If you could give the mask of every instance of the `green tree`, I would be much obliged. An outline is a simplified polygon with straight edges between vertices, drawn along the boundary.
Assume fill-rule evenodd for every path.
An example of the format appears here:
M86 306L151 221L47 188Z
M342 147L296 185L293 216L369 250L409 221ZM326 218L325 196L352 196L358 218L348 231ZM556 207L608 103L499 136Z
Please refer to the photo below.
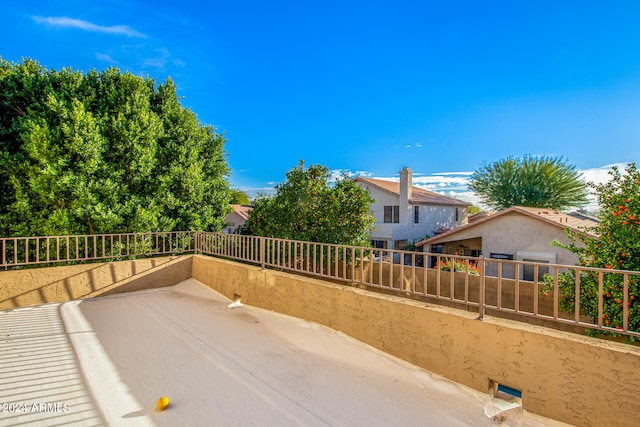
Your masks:
M636 271L640 271L640 173L634 163L630 163L623 174L614 166L610 172L612 179L604 184L593 185L601 209L600 222L589 231L598 238L594 238L567 230L570 244L565 246L556 241L552 243L576 253L579 266ZM580 276L580 305L582 314L590 316L597 322L599 296L603 297L603 324L612 328L621 329L623 324L623 312L625 301L629 312L629 330L640 331L640 276L630 274L628 282L628 293L625 300L622 274L607 273L603 274L603 292L599 293L599 275L594 272L583 272ZM573 313L575 309L575 298L576 276L574 269L560 275L559 280L561 295L560 305L563 310ZM550 283L552 278L546 278Z
M5 236L42 235L184 230L220 230L224 223L230 197L230 189L227 181L228 169L224 152L224 137L208 126L199 123L194 113L181 107L171 78L156 87L154 79L140 77L112 68L99 72L94 70L84 74L70 69L48 70L29 58L16 65L0 59L0 233Z
M506 209L512 206L523 206L551 208L561 210L575 206L581 206L587 203L588 185L581 179L581 175L576 171L574 166L568 164L561 158L526 156L522 158L509 157L496 162L485 164L476 171L471 177L469 188L477 194L485 205L498 210Z
M472 205L468 207L467 212L468 215L473 215L482 212L482 210L480 207L473 205Z
M369 233L376 220L370 210L371 197L367 191L359 186L346 175L331 183L329 169L320 165L313 165L305 169L302 160L299 165L287 173L286 181L276 186L276 195L261 197L257 199L245 225L248 233L262 236L316 242L365 246L369 246Z
M230 203L235 204L248 205L250 204L250 200L248 194L238 189L232 189L232 192L231 199Z

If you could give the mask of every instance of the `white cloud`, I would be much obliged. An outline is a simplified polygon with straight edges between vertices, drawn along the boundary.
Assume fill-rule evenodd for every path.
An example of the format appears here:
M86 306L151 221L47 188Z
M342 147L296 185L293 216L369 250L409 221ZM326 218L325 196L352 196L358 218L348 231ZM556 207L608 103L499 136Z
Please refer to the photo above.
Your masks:
M618 163L602 166L602 167L579 170L578 171L586 182L598 185L608 182L612 178L609 172L616 165L620 171L624 171L626 168L626 164L622 163ZM592 211L600 210L597 202L597 198L595 194L590 194L588 197L589 203L585 206L585 210Z
M330 182L334 182L338 179L345 175L349 177L356 177L360 176L365 177L372 177L374 173L367 171L358 171L352 172L348 169L334 169L330 171L330 179L329 177Z
M124 35L129 37L146 38L147 36L137 31L126 25L103 26L95 24L91 22L67 17L51 17L33 16L32 19L37 23L50 25L55 27L80 29L85 31L119 35Z
M154 58L148 58L144 59L143 64L144 66L151 67L160 68L164 68L170 56L171 56L167 48L160 48L155 51L159 53L159 56Z
M164 58L147 58L143 61L143 65L146 67L163 68L166 64L166 59Z
M466 172L446 172L442 173L435 173L430 175L418 173L414 173L413 180L413 185L417 187L432 191L437 190L442 191L443 189L456 190L461 188L466 189L469 182L469 179ZM398 177L379 177L376 179L381 179L396 182L400 181Z
M246 193L250 198L254 198L258 196L256 195L263 194L270 195L275 193L275 189L272 187L241 187L240 190Z
M596 184L601 184L606 182L610 180L611 176L608 172L613 168L611 167L617 166L619 170L624 171L627 165L623 163L613 164L607 165L597 168L586 169L577 171L581 173L585 181L590 182Z
M470 172L466 171L468 172L445 172L433 173L432 175L436 176L445 175L443 176L450 175L467 175L469 176L473 174L475 172Z
M118 61L117 61L110 56L110 55L102 53L96 53L96 58L102 61L107 62L113 64L118 64Z

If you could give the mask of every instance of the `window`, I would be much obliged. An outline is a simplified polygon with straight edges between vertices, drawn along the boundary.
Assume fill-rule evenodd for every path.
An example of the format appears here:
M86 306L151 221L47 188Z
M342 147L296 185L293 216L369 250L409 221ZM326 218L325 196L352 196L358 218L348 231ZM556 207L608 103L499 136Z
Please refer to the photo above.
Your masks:
M513 260L514 258L512 254L498 253L492 253L494 252L490 253L490 258L496 259L509 260Z
M459 208L456 207L455 210L455 221L458 222L459 220Z
M399 223L399 206L384 206L384 223Z
M374 248L385 249L388 247L388 242L385 240L372 240L371 243Z
M414 223L417 224L419 223L419 206L414 206Z
M398 240L394 241L394 249L402 250L406 249L408 242L407 238L402 240Z

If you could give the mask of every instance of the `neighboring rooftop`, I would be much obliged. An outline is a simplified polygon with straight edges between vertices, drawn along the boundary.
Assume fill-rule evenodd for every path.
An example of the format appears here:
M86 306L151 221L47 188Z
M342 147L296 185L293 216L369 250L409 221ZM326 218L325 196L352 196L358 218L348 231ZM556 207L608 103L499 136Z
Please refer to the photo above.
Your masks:
M446 206L470 206L470 203L446 196L420 188L421 187L412 186L411 196L408 202L415 204L448 205ZM386 180L360 177L355 178L355 180L368 185L374 186L395 195L400 195L400 183Z
M0 311L0 402L25 402L25 411L0 412L0 425L54 424L79 425L198 425L247 426L252 425L307 426L347 425L352 426L496 425L490 417L496 411L495 398L439 377L321 325L250 306L228 308L231 301L192 278L175 286L91 299L41 305ZM533 426L566 425L521 411L504 413L506 425ZM170 398L171 406L162 413L154 408L161 395Z
M234 214L235 213L241 218L245 221L247 220L249 216L249 212L253 209L250 205L232 204L231 206L233 210Z
M577 212L566 213L562 213L554 209L513 206L513 207L494 213L487 212L485 213L481 212L469 218L469 223L463 226L438 234L435 236L416 243L417 246L429 244L454 234L471 228L503 216L516 214L523 215L539 220L551 225L564 229L568 227L575 232L595 237L590 228L597 225L599 221L595 217Z
M587 228L597 225L598 221L596 218L576 212L566 213L562 213L556 210L548 208L537 208L516 206L506 210L526 212L532 215L534 215L544 220L558 225L564 228L568 227L577 232L585 233Z

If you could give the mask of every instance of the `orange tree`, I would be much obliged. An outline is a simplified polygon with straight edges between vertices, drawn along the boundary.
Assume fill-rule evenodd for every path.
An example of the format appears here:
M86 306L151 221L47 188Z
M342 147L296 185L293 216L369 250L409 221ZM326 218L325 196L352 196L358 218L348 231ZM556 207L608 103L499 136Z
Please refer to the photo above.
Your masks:
M610 172L611 180L601 185L592 185L595 190L601 210L599 224L590 229L598 238L593 238L567 231L570 243L566 247L554 241L556 246L562 246L576 254L578 258L578 265L616 270L640 271L640 173L635 164L631 162L623 173L615 166ZM603 274L603 325L616 329L622 329L625 298L623 291L623 274L612 272ZM598 319L599 283L598 273L592 272L582 272L580 278L580 304L582 313L592 317L595 323ZM629 284L626 302L629 314L629 330L640 332L640 276L629 274ZM567 273L561 274L559 278L561 293L560 308L573 314L575 306L575 271L571 270ZM551 278L547 277L547 281L551 283Z

